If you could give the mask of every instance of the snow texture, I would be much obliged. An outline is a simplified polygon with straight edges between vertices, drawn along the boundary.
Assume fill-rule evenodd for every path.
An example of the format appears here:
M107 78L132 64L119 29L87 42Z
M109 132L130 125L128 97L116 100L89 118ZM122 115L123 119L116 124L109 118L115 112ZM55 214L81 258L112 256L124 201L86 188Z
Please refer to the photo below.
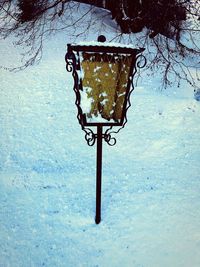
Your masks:
M95 204L95 187L96 149L86 145L83 133L76 117L77 113L71 73L66 72L64 58L66 45L69 41L63 33L59 33L44 44L44 56L40 64L17 73L0 70L0 204L0 267L7 267L118 267L200 267L200 261L200 107L199 102L193 98L193 90L183 83L180 88L170 88L165 91L158 91L157 77L148 77L144 70L131 97L132 106L128 113L128 124L117 136L117 144L113 147L103 144L102 222L98 225L94 224ZM9 39L0 43L1 61L11 66L14 58L18 60L17 51ZM111 37L113 28L109 28Z
M102 43L104 42L90 41L83 41L76 44L72 44L74 45L87 46L94 46L109 47L115 47L130 48L134 49L136 48L132 46L134 45L122 44L114 42L108 42Z

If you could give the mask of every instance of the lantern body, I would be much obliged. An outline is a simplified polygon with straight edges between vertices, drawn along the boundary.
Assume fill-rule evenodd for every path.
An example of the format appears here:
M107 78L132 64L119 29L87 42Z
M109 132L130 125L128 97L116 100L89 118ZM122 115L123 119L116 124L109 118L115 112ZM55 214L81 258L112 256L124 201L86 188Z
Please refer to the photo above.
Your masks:
M84 126L122 126L126 116L127 104L130 92L137 54L141 52L141 50L127 47L121 47L110 46L102 44L98 45L68 45L68 52L66 56L68 61L71 55L74 71L77 73L74 75L75 85L75 91L77 95L77 102L79 113L79 121Z

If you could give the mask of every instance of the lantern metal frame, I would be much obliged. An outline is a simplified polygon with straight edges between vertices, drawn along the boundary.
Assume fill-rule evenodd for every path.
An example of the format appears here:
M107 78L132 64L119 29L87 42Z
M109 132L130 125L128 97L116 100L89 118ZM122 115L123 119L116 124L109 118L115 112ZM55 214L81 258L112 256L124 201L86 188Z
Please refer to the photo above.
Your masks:
M101 221L101 184L102 162L102 138L111 146L116 145L116 138L112 137L113 132L115 134L119 132L124 127L127 122L127 111L131 105L130 98L131 93L134 89L133 80L138 68L143 68L146 64L146 58L141 54L145 49L143 48L135 49L127 47L104 45L85 45L67 44L67 52L65 57L66 65L66 71L71 72L74 79L74 85L73 89L75 93L76 97L75 103L78 111L77 118L82 129L85 133L85 139L89 146L93 146L97 139L97 157L96 180L96 215L95 220L97 224ZM132 56L132 59L129 72L126 91L123 106L122 112L122 116L120 122L87 122L84 114L81 108L81 95L80 93L83 89L82 83L82 79L79 75L79 71L81 70L80 53L85 52L99 54L114 54L118 56L122 54ZM98 128L96 133L89 127L94 127L95 125ZM117 131L112 130L113 126L117 126L119 127ZM103 134L103 127L109 127L105 131Z

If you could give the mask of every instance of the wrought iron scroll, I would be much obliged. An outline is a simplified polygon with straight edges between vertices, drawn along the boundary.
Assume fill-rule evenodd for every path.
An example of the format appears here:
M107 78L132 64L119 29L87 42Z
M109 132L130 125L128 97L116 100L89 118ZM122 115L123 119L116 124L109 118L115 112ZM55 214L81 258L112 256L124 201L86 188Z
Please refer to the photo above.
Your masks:
M127 106L125 112L124 122L122 126L116 131L112 130L113 126L109 127L106 131L104 135L105 136L104 138L107 143L112 146L116 144L116 139L113 137L110 136L113 134L117 134L120 130L124 128L128 120L127 117L127 112L128 110L131 106L130 98L131 94L132 93L134 89L134 85L133 81L134 77L138 70L139 69L144 68L147 62L145 55L139 54L135 59L133 72L131 76L130 75L131 85L132 87L129 92L127 96ZM145 50L143 49L142 48L140 52L142 52Z
M80 97L79 86L79 79L77 71L78 70L80 69L80 63L79 58L77 59L75 55L70 46L69 44L68 46L68 50L65 57L66 65L66 69L68 72L72 72L72 75L74 79L74 85L73 89L75 93L76 97L75 104L78 110L77 118L82 129L85 133L85 139L87 143L89 146L93 146L95 144L96 136L92 130L84 126L82 120L83 116L81 106L80 108L81 95Z
M139 56L136 56L134 69L131 80L132 84L132 88L131 93L134 89L133 79L135 75L136 74L138 69L144 68L146 65L147 61L145 56L141 54L137 55Z
M106 130L104 136L104 140L109 144L107 145L114 146L116 143L116 138L112 137L111 136L111 131L109 134L109 130L113 127L111 126L110 128Z

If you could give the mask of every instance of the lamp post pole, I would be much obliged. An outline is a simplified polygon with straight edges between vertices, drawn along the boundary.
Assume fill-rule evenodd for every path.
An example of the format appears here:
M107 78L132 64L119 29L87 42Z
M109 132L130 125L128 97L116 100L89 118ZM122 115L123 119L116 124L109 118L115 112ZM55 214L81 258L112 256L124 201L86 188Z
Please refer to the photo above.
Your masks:
M96 215L95 220L96 224L99 224L101 220L101 197L102 173L102 126L97 126L97 160L96 165L97 163L96 170Z

